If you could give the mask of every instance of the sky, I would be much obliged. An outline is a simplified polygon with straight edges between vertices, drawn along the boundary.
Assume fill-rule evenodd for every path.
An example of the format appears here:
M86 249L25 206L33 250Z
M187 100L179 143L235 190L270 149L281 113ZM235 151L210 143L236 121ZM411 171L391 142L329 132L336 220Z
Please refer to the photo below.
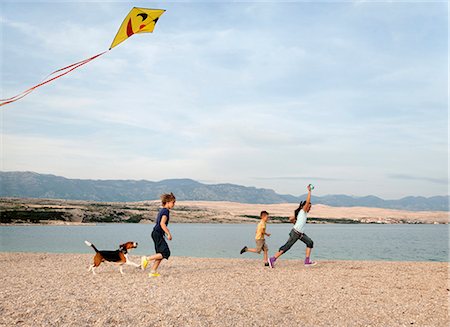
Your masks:
M10 97L39 82L52 71L107 50L124 18L133 6L167 10L151 34L136 34L101 57L14 103L1 107L1 171L28 171L84 179L142 179L155 181L174 178L189 178L209 184L228 183L272 189L281 194L303 195L309 183L315 184L315 194L377 195L388 200L412 195L431 196L448 194L448 7L447 1L422 2L412 1L244 1L107 1L37 1L33 3L3 0L0 9L1 98Z

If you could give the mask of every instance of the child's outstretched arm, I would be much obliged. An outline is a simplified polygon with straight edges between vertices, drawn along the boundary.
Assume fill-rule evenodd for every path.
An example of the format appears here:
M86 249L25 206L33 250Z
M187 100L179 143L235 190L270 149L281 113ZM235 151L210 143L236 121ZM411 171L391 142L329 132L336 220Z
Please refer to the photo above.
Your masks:
M307 194L306 202L304 206L309 205L311 200L311 186L309 185L307 186L308 192L308 196Z
M168 240L172 240L172 237L170 232L166 224L167 220L167 216L165 215L163 215L161 219L160 225L161 227L164 231L167 236Z

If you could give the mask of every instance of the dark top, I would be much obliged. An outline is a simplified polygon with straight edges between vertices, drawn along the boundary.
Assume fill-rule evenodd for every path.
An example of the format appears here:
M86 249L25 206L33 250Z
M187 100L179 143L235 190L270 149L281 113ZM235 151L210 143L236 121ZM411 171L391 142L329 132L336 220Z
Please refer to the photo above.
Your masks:
M169 213L170 213L168 209L166 208L162 208L159 212L156 219L156 223L154 228L153 230L163 235L165 234L164 230L160 227L161 220L164 215L167 216L166 226L167 224L168 226L170 218Z

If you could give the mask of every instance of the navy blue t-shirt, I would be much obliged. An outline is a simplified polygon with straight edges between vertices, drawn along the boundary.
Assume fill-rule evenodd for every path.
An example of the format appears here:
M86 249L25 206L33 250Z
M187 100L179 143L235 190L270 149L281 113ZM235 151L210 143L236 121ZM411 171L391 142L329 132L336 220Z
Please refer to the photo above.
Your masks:
M156 224L154 228L154 230L162 235L166 234L165 233L163 229L162 229L160 225L162 217L165 215L167 218L166 225L170 224L169 223L170 218L169 213L170 213L168 209L166 208L162 208L159 212L156 219Z

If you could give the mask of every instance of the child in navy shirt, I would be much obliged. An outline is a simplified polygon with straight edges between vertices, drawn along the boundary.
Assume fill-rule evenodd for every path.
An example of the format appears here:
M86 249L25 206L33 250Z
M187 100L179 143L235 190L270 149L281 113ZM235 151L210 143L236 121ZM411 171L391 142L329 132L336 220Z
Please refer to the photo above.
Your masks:
M171 253L167 243L164 236L166 236L168 240L172 240L172 236L167 226L169 224L170 216L170 210L174 207L176 200L175 196L171 193L161 195L161 199L163 208L161 208L157 216L155 225L151 235L155 246L155 250L156 254L148 257L144 256L141 259L141 268L144 269L147 267L149 261L154 261L149 277L157 277L161 275L157 271L160 264L163 259L168 259Z

